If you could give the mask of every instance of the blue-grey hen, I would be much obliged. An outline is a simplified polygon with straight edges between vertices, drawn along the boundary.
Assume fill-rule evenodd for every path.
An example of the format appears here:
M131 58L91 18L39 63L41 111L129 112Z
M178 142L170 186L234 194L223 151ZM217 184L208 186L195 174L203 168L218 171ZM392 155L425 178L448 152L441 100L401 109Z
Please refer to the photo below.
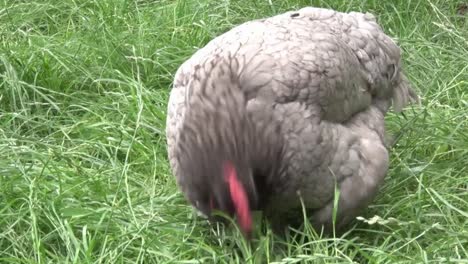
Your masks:
M246 22L215 38L180 66L176 74L169 101L166 132L170 164L179 186L187 199L201 212L209 217L215 208L237 218L241 229L248 235L252 230L251 210L260 210L274 223L288 224L294 212L302 212L301 200L309 212L311 221L316 228L331 229L335 190L335 186L339 191L336 228L340 228L351 220L373 200L388 170L389 160L384 138L384 117L391 105L398 112L409 103L418 100L401 68L400 48L381 29L373 15L354 12L344 13L326 9L308 7L267 18Z

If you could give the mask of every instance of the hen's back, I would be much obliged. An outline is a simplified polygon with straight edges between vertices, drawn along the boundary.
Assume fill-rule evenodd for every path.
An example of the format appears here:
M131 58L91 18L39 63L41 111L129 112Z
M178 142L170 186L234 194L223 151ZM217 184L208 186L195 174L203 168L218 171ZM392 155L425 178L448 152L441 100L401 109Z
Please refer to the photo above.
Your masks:
M326 9L309 7L264 19L251 21L234 28L209 42L206 46L199 50L180 67L176 75L174 89L188 89L190 93L198 88L188 84L193 77L203 77L212 71L210 61L217 57L225 58L230 64L230 69L238 78L247 98L279 103L298 101L318 105L324 119L340 122L348 120L352 115L370 105L372 101L379 101L384 111L394 99L395 108L399 111L414 96L401 69L400 49L382 30L372 15L359 13L342 13Z

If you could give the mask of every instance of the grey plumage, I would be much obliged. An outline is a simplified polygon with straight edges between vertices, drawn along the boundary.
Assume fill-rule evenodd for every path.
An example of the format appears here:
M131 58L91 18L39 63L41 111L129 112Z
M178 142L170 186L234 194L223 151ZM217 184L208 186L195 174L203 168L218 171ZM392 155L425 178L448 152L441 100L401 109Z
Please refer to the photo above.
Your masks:
M166 131L170 164L179 186L190 202L204 214L210 215L209 198L213 196L218 207L228 213L233 211L227 188L221 175L223 160L233 161L253 209L262 210L274 222L287 222L287 215L300 209L299 195L312 214L311 219L316 227L330 228L335 184L340 189L338 227L347 223L372 201L388 170L388 153L384 143L384 117L390 106L399 111L411 101L418 100L402 71L399 47L384 33L372 15L353 12L342 13L326 9L308 7L268 18L248 22L234 28L211 41L180 66L176 74L169 101Z

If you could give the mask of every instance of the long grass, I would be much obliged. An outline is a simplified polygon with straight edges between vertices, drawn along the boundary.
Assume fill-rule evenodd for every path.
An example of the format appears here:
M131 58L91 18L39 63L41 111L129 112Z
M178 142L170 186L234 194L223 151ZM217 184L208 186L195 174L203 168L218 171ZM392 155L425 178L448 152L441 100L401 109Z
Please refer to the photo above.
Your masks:
M21 0L0 0L0 263L325 263L468 263L468 16L457 13L458 2L445 0L292 1L242 0L237 1L191 0ZM402 47L406 72L422 99L422 106L410 108L403 114L388 115L388 128L399 140L392 150L390 171L379 196L346 233L335 237L317 236L309 226L292 232L290 237L276 237L269 228L258 231L249 245L235 228L211 227L195 214L179 192L168 167L164 130L168 93L176 68L195 51L214 37L242 22L302 7L308 5L374 13L387 33L395 38Z

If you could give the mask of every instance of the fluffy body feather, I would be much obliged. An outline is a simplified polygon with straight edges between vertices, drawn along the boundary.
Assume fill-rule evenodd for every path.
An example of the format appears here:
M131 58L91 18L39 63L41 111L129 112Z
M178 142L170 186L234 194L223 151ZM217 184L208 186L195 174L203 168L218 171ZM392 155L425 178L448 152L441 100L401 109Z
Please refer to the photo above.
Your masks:
M231 161L249 198L250 209L263 211L273 222L287 224L301 213L301 198L311 214L311 220L316 227L331 228L335 185L340 192L337 217L337 227L344 226L372 201L388 170L389 160L384 141L384 117L390 106L399 111L409 102L417 99L401 69L400 49L382 30L372 15L353 12L342 13L326 9L308 7L268 18L244 23L217 37L199 50L178 69L169 99L166 131L170 164L179 186L189 201L204 214L211 215L210 196L218 209L231 213L236 211L222 174L224 161Z

